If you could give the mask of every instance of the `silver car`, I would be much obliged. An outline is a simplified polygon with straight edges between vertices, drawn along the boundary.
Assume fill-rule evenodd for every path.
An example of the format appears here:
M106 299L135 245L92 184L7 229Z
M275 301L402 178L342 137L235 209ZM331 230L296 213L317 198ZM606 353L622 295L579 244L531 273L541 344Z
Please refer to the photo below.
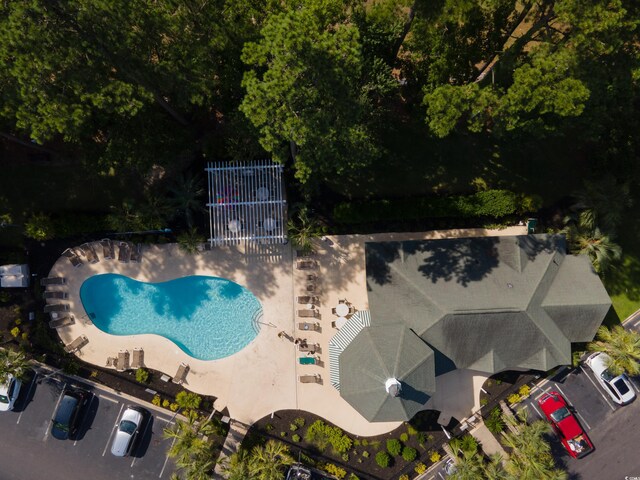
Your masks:
M128 406L122 414L120 421L117 425L117 430L111 446L111 453L115 456L121 457L130 455L136 439L140 431L146 415L146 411L141 408L133 406Z
M615 403L622 405L628 404L635 399L636 395L634 390L628 378L624 373L618 376L614 376L608 369L610 358L606 353L601 352L597 352L590 355L584 363L594 372L595 376L604 389Z

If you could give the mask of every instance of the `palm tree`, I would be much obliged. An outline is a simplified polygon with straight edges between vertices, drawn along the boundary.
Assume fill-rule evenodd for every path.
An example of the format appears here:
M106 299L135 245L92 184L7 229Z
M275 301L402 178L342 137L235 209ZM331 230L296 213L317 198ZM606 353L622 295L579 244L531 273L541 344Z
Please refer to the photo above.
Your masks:
M577 202L573 209L579 211L580 222L586 227L592 229L599 228L609 233L613 233L624 219L624 210L632 205L632 200L629 183L618 184L617 180L611 175L606 175L595 182L585 181L583 191L576 193Z
M204 189L202 185L202 179L192 174L182 174L176 180L172 186L168 189L172 197L171 201L175 209L179 212L183 214L188 228L193 228L193 214L203 209L201 197L204 195Z
M257 480L280 480L284 478L284 467L295 462L290 455L288 447L281 442L270 440L263 446L255 446L250 454L249 467L250 478Z
M587 345L588 350L603 352L609 356L610 360L608 367L612 374L617 375L625 372L633 376L640 374L640 333L628 330L619 325L610 330L606 326L601 326L597 333L597 340Z
M300 249L305 253L309 253L313 251L313 240L323 235L326 229L315 219L309 216L307 206L299 207L296 215L287 222L288 236L294 247Z
M221 467L226 476L227 480L245 480L250 478L249 465L250 456L246 450L240 449L225 460Z
M455 470L450 477L452 480L474 480L483 478L484 462L483 456L478 451L478 442L470 435L463 436L465 437L452 439L449 443L455 459Z
M8 376L11 375L23 381L31 367L31 365L29 360L24 352L7 349L0 349L0 382L4 383L8 380Z
M165 428L163 432L163 438L174 440L168 451L168 456L176 459L176 464L181 468L187 469L187 476L196 465L203 459L208 459L211 453L212 442L203 438L213 433L213 426L210 420L206 419L198 419L197 413L190 411L187 414L187 421L177 420L174 426Z
M191 254L195 254L199 251L198 248L202 245L205 240L204 236L198 233L195 227L191 227L187 232L184 232L178 235L177 240L180 249L186 253Z
M591 260L595 270L599 273L607 271L613 263L621 258L622 252L621 247L613 242L612 238L608 235L603 234L598 227L591 231L585 230L578 230L572 239L574 245L579 254L585 254L589 256Z

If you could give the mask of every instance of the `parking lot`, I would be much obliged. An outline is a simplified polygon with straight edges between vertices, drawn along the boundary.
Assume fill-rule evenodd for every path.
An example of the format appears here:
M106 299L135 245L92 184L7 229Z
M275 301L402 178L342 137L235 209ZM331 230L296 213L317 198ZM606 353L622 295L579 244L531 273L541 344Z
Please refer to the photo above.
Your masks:
M614 403L597 382L588 368L582 367L571 371L567 369L561 372L550 381L544 382L534 389L530 397L521 404L521 408L526 409L530 421L545 418L536 402L544 393L555 390L562 394L574 408L575 414L595 446L595 451L582 459L574 459L568 455L556 437L552 435L552 451L559 464L568 471L572 480L619 479L623 480L627 477L640 476L640 457L636 452L640 437L640 403L639 398L627 406L620 406ZM637 379L631 379L637 394L639 385Z
M72 381L67 378L41 372L36 373L32 381L23 385L14 411L0 413L0 427L3 439L2 444L4 462L0 472L0 478L10 480L23 480L41 478L56 479L85 478L96 480L122 478L169 478L175 466L166 454L171 442L162 438L162 430L173 421L170 416L151 411L144 425L130 457L118 458L111 455L110 448L116 426L125 405L136 404L97 387ZM60 441L50 436L51 422L65 384L78 386L93 393L93 397L75 440Z

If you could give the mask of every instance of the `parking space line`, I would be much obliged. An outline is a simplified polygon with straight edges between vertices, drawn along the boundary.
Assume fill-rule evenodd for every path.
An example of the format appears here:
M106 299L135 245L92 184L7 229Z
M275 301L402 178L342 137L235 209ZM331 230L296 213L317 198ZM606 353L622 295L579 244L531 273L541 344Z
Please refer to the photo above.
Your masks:
M109 446L110 445L113 434L118 424L116 423L112 429L108 438L107 442L103 451L102 456L104 457ZM119 419L123 409L124 409L124 404L122 404L119 412L115 420Z
M26 399L30 398L33 389L36 383L36 382L38 374L37 371L34 376L26 396ZM18 417L16 424L19 424L23 414L26 408L23 408ZM26 405L23 406L26 407Z
M610 403L609 399L603 394L601 388L597 385L586 371L586 370L581 367L583 366L579 366L580 369L589 380L592 384L594 387L604 399L607 404L611 409L612 411L616 410L614 406Z
M575 412L580 418L582 422L586 425L589 430L591 430L591 429L590 425L589 425L581 414L576 409L576 412Z
M169 455L167 454L160 473L158 478L161 478L165 470L167 463L169 459ZM168 451L173 447L176 441L176 440L175 436L168 450Z
M62 398L64 390L65 389L67 384L65 382L61 391L58 398L53 411L48 422L47 422L45 434L43 438L43 442L47 440L51 424L56 411Z
M546 388L541 390L541 393L534 398L536 401L544 395L548 393L552 386L550 385Z
M575 413L586 426L590 431L592 429L591 428L582 415L576 410L575 409ZM558 390L569 402L572 407L575 405L573 403L566 394L561 390L559 386L556 385L556 386Z
M533 409L540 418L545 418L545 417L539 410L535 405L536 404L532 403L530 404Z
M151 422L149 418L146 419L145 427L144 431L142 433L138 438L140 439L144 439L146 436L149 426ZM131 467L133 467L135 463L135 461L137 457L134 457L131 464ZM138 448L140 442L138 440Z
M107 400L113 403L119 403L120 401L120 400L112 398L111 397L100 394L97 394L99 398Z

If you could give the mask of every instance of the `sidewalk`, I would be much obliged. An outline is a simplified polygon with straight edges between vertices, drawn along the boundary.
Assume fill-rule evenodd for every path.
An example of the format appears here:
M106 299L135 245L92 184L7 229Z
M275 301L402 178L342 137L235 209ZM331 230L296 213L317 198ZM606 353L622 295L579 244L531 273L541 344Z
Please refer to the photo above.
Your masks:
M469 432L481 445L482 449L488 456L496 453L500 454L504 458L506 458L506 453L500 444L493 435L481 421L480 423Z
M226 438L221 450L220 455L216 463L215 470L216 476L213 478L223 478L221 469L221 465L225 459L237 451L243 439L246 435L248 430L248 426L241 422L230 420L230 427Z

